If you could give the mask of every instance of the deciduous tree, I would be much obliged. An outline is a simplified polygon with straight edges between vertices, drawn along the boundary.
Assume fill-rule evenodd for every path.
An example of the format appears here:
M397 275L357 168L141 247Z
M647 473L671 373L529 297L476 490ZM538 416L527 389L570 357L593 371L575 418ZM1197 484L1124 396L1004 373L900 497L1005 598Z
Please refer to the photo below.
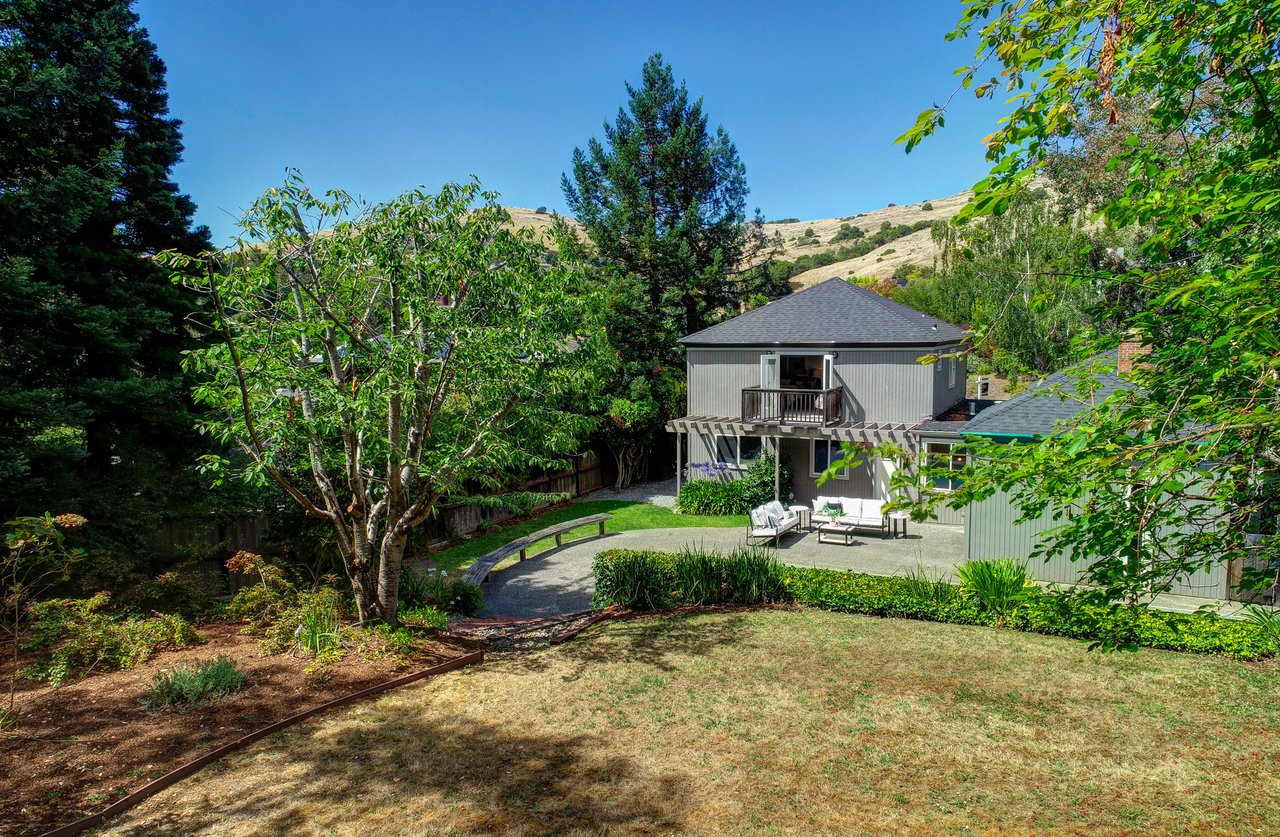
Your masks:
M956 498L960 503L999 488L1010 490L1026 517L1055 509L1061 524L1047 536L1045 551L1090 559L1090 576L1107 598L1143 598L1196 570L1238 558L1246 581L1273 584L1280 561L1276 525L1280 504L1280 152L1280 3L1249 0L1152 4L1094 0L1069 4L968 0L955 35L974 35L981 45L978 60L965 72L963 84L988 97L1003 89L1014 95L1008 119L986 140L993 173L979 185L970 215L1003 212L1054 150L1070 139L1087 108L1100 110L1111 124L1130 118L1144 123L1110 165L1124 176L1123 189L1099 192L1098 219L1117 229L1137 225L1149 230L1138 265L1103 274L1109 298L1129 300L1124 324L1149 352L1131 375L1132 388L1089 407L1095 370L1084 369L1069 394L1088 406L1067 428L1035 444L988 446ZM903 138L909 148L942 125L943 108L931 108ZM1141 113L1124 113L1129 102L1144 102Z
M367 206L338 191L317 197L295 176L282 187L268 192L247 212L236 250L211 259L193 285L207 295L216 344L190 355L189 365L202 381L195 395L211 411L203 429L243 452L250 462L246 477L274 481L309 515L331 526L362 620L395 621L401 568L409 535L433 515L441 499L500 483L502 476L531 467L562 464L591 426L591 375L604 343L593 323L599 306L581 274L564 258L552 259L528 231L516 232L494 196L475 185L446 184L436 195L414 190L388 203ZM188 277L194 260L170 254L168 262Z

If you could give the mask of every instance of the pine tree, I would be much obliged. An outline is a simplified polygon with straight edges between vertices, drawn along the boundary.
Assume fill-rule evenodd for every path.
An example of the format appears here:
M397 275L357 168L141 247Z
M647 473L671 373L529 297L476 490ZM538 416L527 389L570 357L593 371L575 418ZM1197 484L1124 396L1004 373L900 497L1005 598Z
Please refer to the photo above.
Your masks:
M723 127L711 131L700 99L691 102L685 83L675 84L671 67L656 53L645 62L639 87L627 85L628 101L611 124L604 124L604 143L595 138L572 155L572 176L562 176L562 187L570 211L585 228L601 260L609 300L608 327L619 368L607 417L608 441L619 462L618 488L643 475L647 455L664 424L681 406L684 360L678 337L705 328L736 303L740 288L734 274L764 242L758 224L747 224L745 168Z
M169 178L182 150L178 121L169 118L163 64L127 0L0 0L0 511L7 515L45 510L78 511L92 518L121 517L125 505L136 510L161 493L190 443L193 422L178 362L191 341L185 321L196 303L151 257L166 248L194 254L208 246L207 230L191 228L194 205Z

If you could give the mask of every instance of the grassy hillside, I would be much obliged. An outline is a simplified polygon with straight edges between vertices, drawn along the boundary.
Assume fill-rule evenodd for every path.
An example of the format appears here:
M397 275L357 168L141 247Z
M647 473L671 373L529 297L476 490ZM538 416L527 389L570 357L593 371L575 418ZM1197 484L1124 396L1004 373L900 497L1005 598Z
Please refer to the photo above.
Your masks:
M890 206L862 214L833 218L765 223L765 233L770 236L778 234L782 241L782 251L777 257L791 262L800 256L818 254L855 241L832 242L843 224L859 227L869 236L886 223L896 226L952 218L971 197L972 191L965 192L930 201L931 210L923 209L924 203ZM832 277L863 276L892 277L897 269L908 263L932 264L937 252L928 229L922 229L879 247L867 254L797 274L791 281L797 291ZM528 227L539 233L550 228L552 215L521 207L506 207L517 227ZM806 238L804 233L811 228L814 237Z

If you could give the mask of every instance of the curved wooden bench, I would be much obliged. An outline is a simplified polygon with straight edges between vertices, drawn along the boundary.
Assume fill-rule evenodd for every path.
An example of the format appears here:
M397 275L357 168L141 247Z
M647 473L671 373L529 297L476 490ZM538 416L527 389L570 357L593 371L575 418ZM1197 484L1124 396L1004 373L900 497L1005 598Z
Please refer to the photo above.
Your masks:
M479 584L488 579L493 568L503 560L519 552L520 561L527 559L527 551L530 546L543 539L554 536L557 548L563 545L563 535L570 530L595 523L599 524L599 536L603 536L605 531L605 521L613 519L610 514L601 513L556 524L515 540L478 558L462 577L472 583Z

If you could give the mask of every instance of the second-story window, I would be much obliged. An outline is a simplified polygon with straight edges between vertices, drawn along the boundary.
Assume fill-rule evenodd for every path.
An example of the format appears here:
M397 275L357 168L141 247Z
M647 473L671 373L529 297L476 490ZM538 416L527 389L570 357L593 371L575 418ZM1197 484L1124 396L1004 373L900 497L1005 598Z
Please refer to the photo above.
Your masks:
M715 461L734 469L745 469L762 453L762 439L758 437L752 437L720 436L707 436L708 449L715 452Z

